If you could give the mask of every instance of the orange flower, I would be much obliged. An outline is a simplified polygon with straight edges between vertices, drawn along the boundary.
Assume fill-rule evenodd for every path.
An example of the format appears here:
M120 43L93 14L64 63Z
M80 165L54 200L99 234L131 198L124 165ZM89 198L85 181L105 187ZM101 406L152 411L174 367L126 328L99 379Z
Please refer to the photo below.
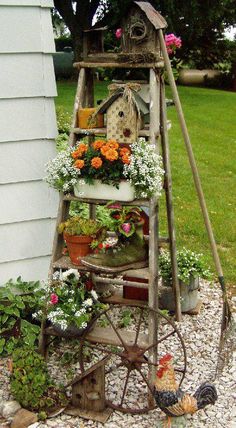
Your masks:
M130 155L131 152L129 151L131 150L125 147L124 147L119 150L120 156L129 155Z
M98 157L95 157L91 160L91 164L95 169L99 169L102 165L102 159Z
M84 160L76 160L75 164L74 162L74 167L79 168L77 169L82 169L84 165Z
M126 154L122 156L122 162L125 164L130 164L130 159L128 155Z
M106 144L101 147L101 152L103 156L106 156L106 154L109 149L109 148L108 144Z
M108 149L105 154L106 159L112 161L117 160L118 158L118 152L116 150L112 149Z
M100 149L103 145L104 147L105 141L103 140L96 140L93 144L93 148L96 150Z
M78 149L76 150L75 151L71 153L71 156L75 159L81 156L80 152Z
M110 149L114 149L117 150L119 146L119 144L115 141L117 140L109 139L107 145L108 145Z
M88 149L88 146L84 143L80 143L78 147L78 151L82 152L81 153L82 155L85 151L86 153Z

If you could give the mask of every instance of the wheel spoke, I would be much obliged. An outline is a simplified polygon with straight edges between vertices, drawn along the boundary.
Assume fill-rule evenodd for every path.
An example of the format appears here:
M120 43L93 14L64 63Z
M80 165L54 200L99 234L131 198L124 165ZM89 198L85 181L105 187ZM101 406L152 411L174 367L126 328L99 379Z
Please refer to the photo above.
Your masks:
M104 348L97 345L91 344L86 344L86 347L93 349L95 349L101 352L103 352L110 355L114 355L120 357L121 357L121 354L117 353L116 352L109 349Z
M114 325L111 319L106 312L105 315L112 327L119 339L121 343L125 349L126 350L128 350L127 346L120 334Z
M136 333L135 340L134 344L136 345L138 341L139 332L140 332L141 323L142 321L144 308L140 308L140 315L137 329Z
M106 374L106 375L111 373L112 372L116 370L124 365L123 361L119 362L121 363L114 365L116 366L112 368L112 367L104 373Z
M173 330L173 331L167 334L161 338L159 339L154 343L149 346L145 349L144 353L146 352L155 346L156 346L165 340L169 337L175 334L176 334L176 330Z
M137 366L136 367L136 368L140 374L144 381L147 385L151 393L153 394L153 390L150 384L149 383L149 382L142 372L140 368Z
M129 377L131 370L128 366L127 373L127 374L126 378L123 392L120 404L122 407L124 399L126 392L128 383Z

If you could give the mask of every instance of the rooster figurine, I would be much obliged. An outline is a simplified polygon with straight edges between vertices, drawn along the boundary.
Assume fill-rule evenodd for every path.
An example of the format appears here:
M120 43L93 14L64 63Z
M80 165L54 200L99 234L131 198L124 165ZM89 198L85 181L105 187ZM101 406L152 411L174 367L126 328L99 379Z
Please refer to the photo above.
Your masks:
M172 362L173 358L170 354L167 354L160 359L154 385L154 397L159 408L167 415L168 419L167 426L171 428L171 417L182 416L186 414L192 414L203 408L209 404L214 404L217 399L217 394L215 386L206 382L200 385L200 386L192 396L180 390L175 378L175 373Z

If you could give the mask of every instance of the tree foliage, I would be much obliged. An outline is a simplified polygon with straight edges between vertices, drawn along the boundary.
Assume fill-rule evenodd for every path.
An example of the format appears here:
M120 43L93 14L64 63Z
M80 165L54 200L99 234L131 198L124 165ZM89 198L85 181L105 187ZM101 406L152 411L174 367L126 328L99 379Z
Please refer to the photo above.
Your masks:
M182 58L187 61L194 58L195 65L202 67L214 64L226 55L224 38L223 36L225 28L235 24L236 18L235 0L189 0L187 3L186 0L150 0L150 2L166 19L168 23L168 32L173 32L182 38L183 42L183 47L181 51ZM92 25L93 18L95 14L101 25L109 25L112 29L119 25L122 18L127 12L128 8L132 4L132 0L91 0L55 0L54 3L57 10L63 18L73 37L77 58L81 49L81 41L82 31Z

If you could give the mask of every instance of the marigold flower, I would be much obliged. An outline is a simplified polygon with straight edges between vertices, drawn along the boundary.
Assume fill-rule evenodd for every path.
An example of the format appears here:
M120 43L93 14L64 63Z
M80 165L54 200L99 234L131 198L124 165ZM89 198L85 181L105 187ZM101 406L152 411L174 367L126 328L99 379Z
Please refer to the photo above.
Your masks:
M81 154L79 150L78 149L76 150L75 151L71 153L71 156L75 159L76 159L81 156Z
M77 162L74 163L74 167L79 168L77 169L82 169L84 165L85 161L84 163L84 160L79 159L75 161Z
M119 150L120 156L129 155L130 155L131 152L129 151L131 150L125 147L124 147Z
M112 161L117 160L118 158L118 152L114 149L108 149L105 154L106 159Z
M99 169L102 165L102 163L103 163L101 158L99 157L94 157L91 161L92 168L93 166L95 169Z
M88 146L84 143L80 143L78 147L78 150L83 154L85 152L87 152L88 148Z
M110 149L108 144L106 144L101 147L101 152L103 156L105 156L107 151Z
M116 140L110 139L107 144L109 147L109 148L117 150L119 147L119 145Z
M130 157L127 155L123 155L122 158L122 162L125 164L130 164Z
M101 149L102 146L104 146L105 142L104 140L97 140L93 143L93 147L96 151L97 150Z

